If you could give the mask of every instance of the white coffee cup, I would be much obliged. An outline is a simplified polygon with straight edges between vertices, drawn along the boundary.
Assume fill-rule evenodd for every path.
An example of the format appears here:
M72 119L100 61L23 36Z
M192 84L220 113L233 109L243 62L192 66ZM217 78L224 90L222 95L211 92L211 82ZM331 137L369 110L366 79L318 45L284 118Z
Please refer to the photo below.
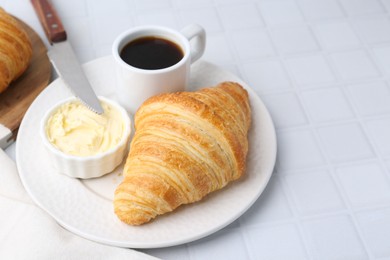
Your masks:
M117 100L129 113L134 114L140 105L148 98L154 95L162 93L182 91L186 90L189 81L190 69L191 64L200 58L203 54L205 49L206 39L205 30L199 25L193 24L186 27L179 32L169 28L158 26L143 26L134 28L124 32L117 37L113 44L112 51L115 60L117 77L116 92ZM137 39L150 36L162 38L172 42L181 48L183 55L182 59L174 65L160 69L141 69L128 64L121 58L120 54L123 48L129 43Z

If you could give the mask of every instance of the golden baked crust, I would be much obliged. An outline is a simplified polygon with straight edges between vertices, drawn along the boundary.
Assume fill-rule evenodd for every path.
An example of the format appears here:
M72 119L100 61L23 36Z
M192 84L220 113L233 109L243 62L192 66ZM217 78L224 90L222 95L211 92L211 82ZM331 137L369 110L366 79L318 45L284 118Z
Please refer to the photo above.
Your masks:
M20 77L27 68L32 55L32 46L29 38L27 34L15 19L0 7L0 93L6 89L12 81Z
M248 150L247 134L251 121L251 113L247 91L238 84L231 82L223 82L215 87L205 88L195 92L182 92L158 95L147 100L138 110L135 116L135 125L136 131L132 141L129 154L123 172L124 180L116 189L114 201L114 209L119 219L128 224L139 225L147 222L159 215L169 212L181 205L198 201L209 193L222 188L230 182L239 178L244 174L246 157Z

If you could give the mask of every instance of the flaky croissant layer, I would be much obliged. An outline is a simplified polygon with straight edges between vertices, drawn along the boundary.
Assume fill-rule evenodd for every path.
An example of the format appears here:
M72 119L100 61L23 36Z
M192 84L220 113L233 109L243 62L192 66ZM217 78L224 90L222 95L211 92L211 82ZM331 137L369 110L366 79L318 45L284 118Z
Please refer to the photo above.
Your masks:
M247 134L251 123L251 113L248 95L247 91L237 83L229 82L223 82L215 87L205 88L195 92L181 92L158 95L147 100L138 110L135 116L135 125L136 131L130 147L130 151L123 172L124 178L122 183L116 188L114 200L114 210L118 217L124 222L131 225L139 225L147 222L159 215L172 211L180 205L198 201L211 192L221 189L231 181L238 179L244 174L246 157L248 150Z
M4 91L8 87L11 82L21 76L28 66L32 56L32 45L27 34L15 19L0 7L0 93Z

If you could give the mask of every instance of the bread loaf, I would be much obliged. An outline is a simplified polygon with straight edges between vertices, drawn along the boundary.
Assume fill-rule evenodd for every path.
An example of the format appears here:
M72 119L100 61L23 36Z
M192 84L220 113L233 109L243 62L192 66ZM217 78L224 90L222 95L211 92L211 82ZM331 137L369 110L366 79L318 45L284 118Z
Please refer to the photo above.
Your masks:
M129 154L123 172L124 178L122 183L116 189L114 200L114 209L119 219L128 224L139 225L147 222L159 215L172 211L181 205L198 201L211 192L218 190L224 187L230 182L239 178L244 174L248 149L247 135L251 121L251 113L248 95L247 91L238 84L231 82L224 82L215 87L205 88L195 92L183 92L159 95L149 99L140 107L135 116L135 125L136 131L132 141Z
M11 82L21 76L28 66L32 56L32 45L28 36L15 18L10 15L0 7L0 93L4 91L8 87Z

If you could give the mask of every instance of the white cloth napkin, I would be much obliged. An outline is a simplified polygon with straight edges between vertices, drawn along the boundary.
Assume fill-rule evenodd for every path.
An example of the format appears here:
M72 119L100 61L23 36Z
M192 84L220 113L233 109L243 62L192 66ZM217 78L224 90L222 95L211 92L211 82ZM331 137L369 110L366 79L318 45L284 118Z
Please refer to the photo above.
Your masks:
M21 183L19 177L15 163L0 148L0 259L109 259L157 259L142 253L131 249L127 249L108 246L84 239L66 230L59 225L47 214L33 203Z

